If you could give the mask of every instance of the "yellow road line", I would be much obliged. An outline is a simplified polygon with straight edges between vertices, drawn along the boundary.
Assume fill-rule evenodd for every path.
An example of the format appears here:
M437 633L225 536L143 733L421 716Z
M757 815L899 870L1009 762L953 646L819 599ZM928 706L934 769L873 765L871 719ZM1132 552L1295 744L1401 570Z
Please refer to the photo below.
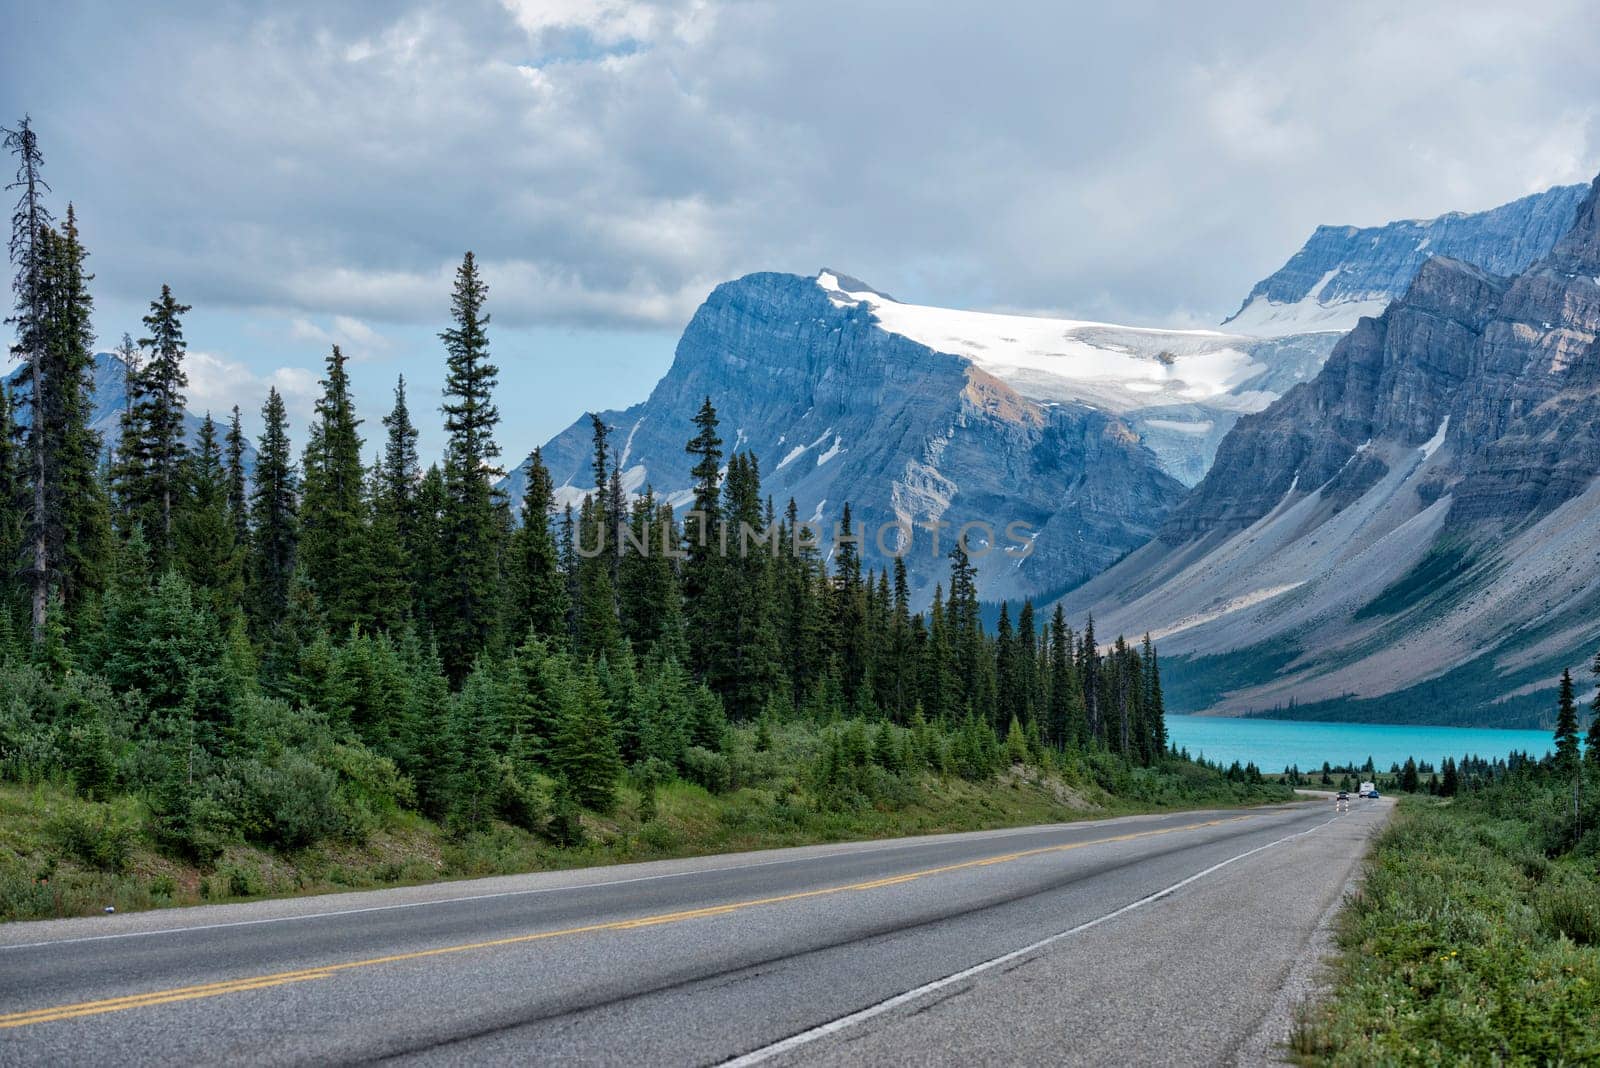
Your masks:
M1115 843L1204 828L1251 818L1245 815L1008 853L867 881L623 920L606 922L325 965L303 969L18 1012L0 1016L0 1029L10 1028L232 994L324 978L343 971L598 932L630 930L724 915L755 908L854 891L865 891L900 885L928 877L1104 844Z

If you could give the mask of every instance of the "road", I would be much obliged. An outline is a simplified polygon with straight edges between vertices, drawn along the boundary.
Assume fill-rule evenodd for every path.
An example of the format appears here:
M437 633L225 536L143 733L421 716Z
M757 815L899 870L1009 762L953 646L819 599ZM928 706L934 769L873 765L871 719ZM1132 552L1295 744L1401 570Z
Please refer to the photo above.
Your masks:
M1269 1057L1286 981L1303 963L1390 802L1362 803L1343 815L1321 800L1263 809L1177 813L1021 829L793 849L257 903L0 926L0 1064L315 1063L393 1060L403 1063L806 1064L1246 1063Z

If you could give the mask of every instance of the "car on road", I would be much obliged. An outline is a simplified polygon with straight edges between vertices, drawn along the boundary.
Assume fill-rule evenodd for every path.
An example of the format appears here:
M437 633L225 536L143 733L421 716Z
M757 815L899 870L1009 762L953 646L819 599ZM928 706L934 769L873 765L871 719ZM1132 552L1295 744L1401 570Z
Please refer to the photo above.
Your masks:
M1342 790L1338 792L1336 800L1340 802L1347 802L1350 800L1348 791Z

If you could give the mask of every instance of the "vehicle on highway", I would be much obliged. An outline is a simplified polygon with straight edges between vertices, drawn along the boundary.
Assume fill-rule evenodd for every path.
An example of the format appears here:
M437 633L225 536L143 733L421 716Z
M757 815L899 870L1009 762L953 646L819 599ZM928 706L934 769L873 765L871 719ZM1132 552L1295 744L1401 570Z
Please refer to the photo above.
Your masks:
M1342 790L1338 792L1336 800L1340 802L1346 802L1350 800L1348 791Z
M1374 782L1362 782L1359 787L1358 795L1363 798L1374 797L1377 795L1377 790Z
M1380 796L1379 792L1375 787L1368 795L1369 799L1378 799Z

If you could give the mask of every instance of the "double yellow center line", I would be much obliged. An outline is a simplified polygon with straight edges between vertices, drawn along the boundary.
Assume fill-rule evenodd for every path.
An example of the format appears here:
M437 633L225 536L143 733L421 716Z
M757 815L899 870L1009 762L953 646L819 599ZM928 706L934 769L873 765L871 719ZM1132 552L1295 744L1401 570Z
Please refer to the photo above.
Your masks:
M0 1030L238 993L331 977L340 972L447 955L601 932L623 931L720 916L751 909L855 891L865 891L895 886L934 876L1083 848L1199 829L1250 818L1237 816L1171 827L1024 850L872 880L617 921L613 921L332 964L302 969L0 1015Z

